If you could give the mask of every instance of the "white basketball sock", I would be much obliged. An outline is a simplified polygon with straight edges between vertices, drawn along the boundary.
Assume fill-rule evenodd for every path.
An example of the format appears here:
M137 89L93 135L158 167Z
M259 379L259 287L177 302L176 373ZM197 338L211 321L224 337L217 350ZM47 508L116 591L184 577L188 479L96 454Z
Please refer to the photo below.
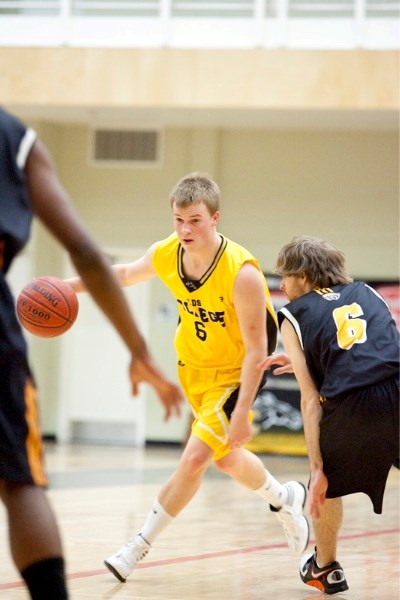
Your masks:
M265 470L266 475L266 479L264 484L258 489L254 490L254 491L266 500L270 504L274 507L277 508L281 507L287 500L287 491L284 485L280 484L269 472L268 470Z
M166 512L157 499L153 502L153 506L148 515L144 524L139 533L150 545L170 523L174 518Z

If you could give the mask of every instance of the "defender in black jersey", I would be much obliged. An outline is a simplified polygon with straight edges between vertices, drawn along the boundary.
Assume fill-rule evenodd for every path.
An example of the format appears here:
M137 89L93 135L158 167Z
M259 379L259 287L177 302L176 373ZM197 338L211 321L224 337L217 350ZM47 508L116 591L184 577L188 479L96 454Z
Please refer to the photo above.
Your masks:
M347 586L343 571L336 559L337 538L342 519L342 496L358 492L365 492L372 501L374 512L381 513L384 492L388 473L392 465L399 467L399 333L386 303L376 291L363 282L353 282L346 272L344 254L323 240L302 236L295 238L280 251L275 272L282 277L281 287L290 301L278 314L283 343L288 355L267 358L263 363L265 370L278 363L280 373L293 370L300 386L302 414L310 464L309 503L317 543L315 554L302 559L300 574L304 582L330 594L346 590Z
M166 380L154 365L141 335L136 326L125 298L109 266L107 258L83 227L58 179L48 152L37 138L36 133L7 112L0 108L0 496L7 510L13 559L28 587L32 600L63 600L67 598L62 548L57 524L43 488L47 484L43 467L41 438L38 420L35 385L28 365L26 344L15 311L15 303L6 280L6 274L14 258L28 241L33 213L37 215L69 253L71 259L97 303L112 323L131 352L132 358L130 377L134 392L139 382L146 381L154 387L166 409L167 414L177 409L182 395L178 387Z

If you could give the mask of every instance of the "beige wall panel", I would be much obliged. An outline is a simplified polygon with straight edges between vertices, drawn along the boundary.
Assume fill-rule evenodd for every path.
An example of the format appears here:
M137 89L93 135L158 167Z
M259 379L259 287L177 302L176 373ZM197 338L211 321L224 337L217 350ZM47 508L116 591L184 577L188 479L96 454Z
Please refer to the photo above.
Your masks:
M104 245L111 247L145 247L165 234L170 223L169 193L175 183L190 167L189 134L184 130L171 130L166 133L166 142L165 159L162 168L113 167L91 166L87 163L89 137L86 127L63 127L64 150L60 165L64 183L73 197L82 216Z
M212 174L221 186L222 194L221 231L247 246L257 255L264 269L269 271L279 249L292 235L301 233L325 237L347 252L349 267L354 276L368 278L398 278L398 212L399 186L398 135L393 132L325 132L227 131L168 129L165 135L165 162L161 169L93 167L87 165L88 133L85 127L61 127L58 139L63 145L58 150L60 173L84 220L103 245L110 247L145 247L168 234L172 225L168 196L172 187L181 176L192 170L204 170Z
M0 48L1 103L5 104L97 107L101 106L230 108L347 109L397 109L399 100L398 53L394 51L315 51L253 49L249 50L151 49L44 48Z
M47 136L46 140L57 139L55 150L60 174L81 215L95 236L106 247L145 248L168 234L172 226L168 196L174 184L181 176L193 170L207 171L218 181L222 192L222 206L221 231L243 244L256 254L265 270L270 271L279 248L295 234L308 234L326 238L341 247L347 253L349 269L355 277L392 279L399 276L399 157L397 132L244 131L168 129L165 134L164 163L161 168L149 169L130 167L94 167L88 165L88 132L85 127L47 126L46 131L57 130L59 135Z
M348 132L235 132L225 132L221 152L220 183L224 193L223 212L223 223L225 231L256 254L266 272L270 270L280 247L295 234L306 234L328 239L344 250L348 258L348 266L353 276L374 279L399 277L399 159L397 134L388 132L370 133Z
M279 248L295 234L303 233L326 238L336 244L346 253L349 270L354 277L368 279L396 279L399 275L399 167L398 136L396 132L304 131L272 131L168 128L165 132L164 162L161 168L92 167L87 162L89 140L87 127L43 124L38 129L53 152L61 178L86 224L103 247L129 249L145 248L172 232L172 217L168 199L171 188L180 177L193 170L206 170L216 179L222 190L222 213L220 231L246 246L258 257L264 270L270 273ZM57 391L58 359L57 342L37 340L32 347L34 362L41 386L44 431L53 432L57 411ZM32 252L35 275L47 273L62 276L65 268L60 251L49 236L36 226ZM174 354L171 340L158 338L160 306L170 302L159 290L152 300L151 345L173 376ZM151 403L162 428L157 402L153 396ZM169 321L162 325L164 333L174 328Z

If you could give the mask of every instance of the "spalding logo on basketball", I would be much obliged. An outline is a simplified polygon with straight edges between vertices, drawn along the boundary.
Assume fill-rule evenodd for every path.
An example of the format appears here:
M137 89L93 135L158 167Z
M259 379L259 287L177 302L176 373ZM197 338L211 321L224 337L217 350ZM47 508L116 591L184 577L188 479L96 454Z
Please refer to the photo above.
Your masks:
M25 329L34 335L47 338L58 336L69 330L77 318L79 307L77 295L71 286L59 278L48 276L34 279L24 287L18 296L16 310L20 322Z

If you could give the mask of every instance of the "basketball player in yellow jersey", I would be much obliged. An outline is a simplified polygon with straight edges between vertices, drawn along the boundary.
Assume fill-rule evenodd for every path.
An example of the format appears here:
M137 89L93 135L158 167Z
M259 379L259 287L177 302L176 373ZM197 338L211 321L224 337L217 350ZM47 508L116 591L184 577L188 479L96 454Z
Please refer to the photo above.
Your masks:
M290 551L302 553L308 544L309 525L302 511L306 496L304 485L294 481L282 485L265 469L261 459L243 447L251 438L251 407L262 382L262 372L257 366L265 357L266 347L271 354L276 344L277 323L264 277L256 259L246 250L217 232L220 195L218 185L205 175L193 173L178 181L170 196L175 232L166 239L151 246L144 256L132 263L113 266L123 286L130 286L157 275L169 288L177 300L179 319L175 340L180 382L194 414L192 431L176 470L161 490L142 528L120 550L105 561L106 566L122 583L131 574L137 562L144 558L157 537L174 519L194 496L211 461L215 462L216 467L264 499L284 527ZM68 281L78 293L84 289L79 278Z

